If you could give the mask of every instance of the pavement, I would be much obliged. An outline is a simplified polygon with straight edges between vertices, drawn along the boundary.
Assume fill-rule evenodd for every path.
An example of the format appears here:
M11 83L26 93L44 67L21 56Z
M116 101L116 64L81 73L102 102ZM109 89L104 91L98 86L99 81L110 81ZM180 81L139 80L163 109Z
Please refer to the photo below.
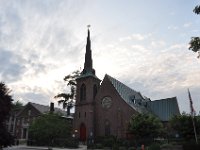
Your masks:
M4 150L49 150L48 147L33 146L20 145L18 146L13 146L5 148L2 149ZM87 150L87 146L85 145L79 145L79 148L74 149L68 148L59 148L53 147L52 150Z

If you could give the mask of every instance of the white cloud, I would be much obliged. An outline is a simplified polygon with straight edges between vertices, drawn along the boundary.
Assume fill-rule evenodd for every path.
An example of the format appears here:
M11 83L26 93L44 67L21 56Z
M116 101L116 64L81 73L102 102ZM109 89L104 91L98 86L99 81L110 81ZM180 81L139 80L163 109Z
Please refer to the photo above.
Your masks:
M190 22L186 23L182 26L186 28L187 28L191 26L193 24Z
M150 33L146 34L142 35L144 34L140 34L136 33L138 34L133 34L129 36L119 38L119 40L120 42L134 40L141 41L146 39L147 38L151 37L151 34Z
M187 87L191 87L197 96L200 88L198 84L199 79L199 60L195 60L196 55L187 50L187 44L183 43L188 39L183 39L178 32L183 28L178 28L179 23L173 22L174 25L169 26L167 32L162 27L163 22L157 26L150 29L151 25L143 27L143 21L138 28L138 22L127 21L131 26L124 24L122 27L118 20L111 19L98 12L100 9L84 1L67 1L63 0L57 1L52 0L14 1L1 0L0 3L0 57L1 64L0 71L0 79L6 82L13 92L15 98L22 99L26 102L30 100L44 104L50 101L54 101L53 97L61 91L66 91L67 88L62 78L69 73L83 66L86 37L86 24L91 23L94 30L91 35L92 40L93 60L97 75L102 79L105 73L117 78L139 91L143 94L153 99L156 99L175 96L184 100L185 96L184 92ZM114 28L104 29L108 26L120 26L120 28ZM188 27L192 24L185 24L184 27ZM192 33L198 30L191 29ZM111 24L116 21L117 25ZM121 30L125 27L127 31ZM184 28L184 33L187 29L188 28ZM100 20L101 16L104 19Z
M109 49L109 52L101 56L101 59L98 60L100 63L103 57L106 63L105 67L101 69L99 64L98 69L102 72L109 73L112 67L112 75L117 78L123 82L123 81L134 89L151 98L152 99L157 99L170 97L177 96L179 101L185 97L183 97L185 90L189 87L195 87L195 90L200 88L196 81L200 80L199 72L198 66L200 65L197 60L195 64L193 53L188 53L187 44L182 43L172 44L167 43L167 41L162 40L155 38L146 39L142 41L145 43L135 44L131 44L131 43L123 45L124 44L118 43L112 44L112 49ZM181 105L181 111L187 107ZM187 101L186 97L183 101ZM189 66L190 70L187 70Z
M150 36L150 34L146 35L138 34L132 34L132 39L135 40L143 40L149 36Z
M131 36L126 36L128 37L122 37L118 40L121 42L129 40L132 40Z
M173 25L166 27L170 30L176 30L180 28L177 26L171 26Z
M158 48L162 47L166 45L165 41L157 40L155 41L151 41L151 46L154 48Z
M56 2L52 1L35 1L28 1L24 2L18 1L4 1L0 6L0 46L1 44L0 51L4 65L1 68L0 75L0 79L6 82L13 92L14 98L21 99L25 99L24 101L34 100L39 102L46 103L61 90L61 83L64 83L63 78L77 67L79 58L80 48L82 48L82 43L77 42L77 38L73 31L70 29L75 23L75 19L82 9L84 9L84 5L80 0L79 4L73 2L63 1ZM71 9L66 9L68 7ZM59 81L59 84L56 82Z

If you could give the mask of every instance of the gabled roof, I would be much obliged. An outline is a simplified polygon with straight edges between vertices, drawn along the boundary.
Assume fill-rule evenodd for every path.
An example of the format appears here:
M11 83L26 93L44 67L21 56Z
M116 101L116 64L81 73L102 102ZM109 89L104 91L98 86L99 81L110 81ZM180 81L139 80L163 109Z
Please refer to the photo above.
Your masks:
M17 115L19 116L24 110L28 105L30 105L40 112L42 114L48 113L50 111L50 107L48 106L43 105L30 102L28 102L24 107ZM66 112L58 108L54 108L54 112L57 113L61 114L65 116L66 116Z
M29 103L27 103L31 105L41 113L43 113L41 114L49 112L49 108L50 110L49 106L47 106L43 105L30 102Z
M48 106L43 105L30 102L28 103L30 104L34 107L40 112L43 113L41 114L48 113L50 111L50 107ZM56 113L60 113L64 115L66 115L66 112L58 108L54 108L54 112Z
M151 101L150 99L146 97L141 95L141 93L134 90L130 88L124 84L112 77L108 75L104 76L107 77L123 100L128 104L134 109L140 113L152 113L159 117L161 121L169 121L169 120L173 115L177 115L180 114L180 113L176 97L169 98L158 100Z
M110 76L106 74L105 78L106 77L107 77L114 87L123 100L133 108L137 111L140 112L144 112L148 110L143 106L145 105L142 105L144 102L148 100L149 102L149 99L144 98L141 94L141 93L134 90L130 88L121 82Z
M163 121L169 121L172 116L175 115L179 115L180 113L176 97L171 97L173 98L168 98L159 100L151 101L148 102L148 106L149 106L152 112L153 113L157 116Z

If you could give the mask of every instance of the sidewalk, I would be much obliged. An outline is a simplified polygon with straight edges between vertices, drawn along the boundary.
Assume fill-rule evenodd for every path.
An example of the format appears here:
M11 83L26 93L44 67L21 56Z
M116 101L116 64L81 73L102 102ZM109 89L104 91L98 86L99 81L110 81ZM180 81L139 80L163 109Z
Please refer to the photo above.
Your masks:
M33 146L19 145L20 146L15 146L4 148L2 149L4 150L8 150L21 149L19 150L28 149L32 150L30 149L35 150L48 150L48 147ZM54 148L53 146L52 150L87 150L87 146L85 145L79 145L79 148L73 148L75 149L67 148Z

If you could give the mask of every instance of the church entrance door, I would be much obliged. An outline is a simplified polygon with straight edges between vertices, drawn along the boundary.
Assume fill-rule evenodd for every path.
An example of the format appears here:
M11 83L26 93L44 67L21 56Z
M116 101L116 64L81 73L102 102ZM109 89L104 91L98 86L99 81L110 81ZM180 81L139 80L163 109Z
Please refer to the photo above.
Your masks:
M80 126L80 140L82 141L86 141L86 128L84 123L83 122Z

